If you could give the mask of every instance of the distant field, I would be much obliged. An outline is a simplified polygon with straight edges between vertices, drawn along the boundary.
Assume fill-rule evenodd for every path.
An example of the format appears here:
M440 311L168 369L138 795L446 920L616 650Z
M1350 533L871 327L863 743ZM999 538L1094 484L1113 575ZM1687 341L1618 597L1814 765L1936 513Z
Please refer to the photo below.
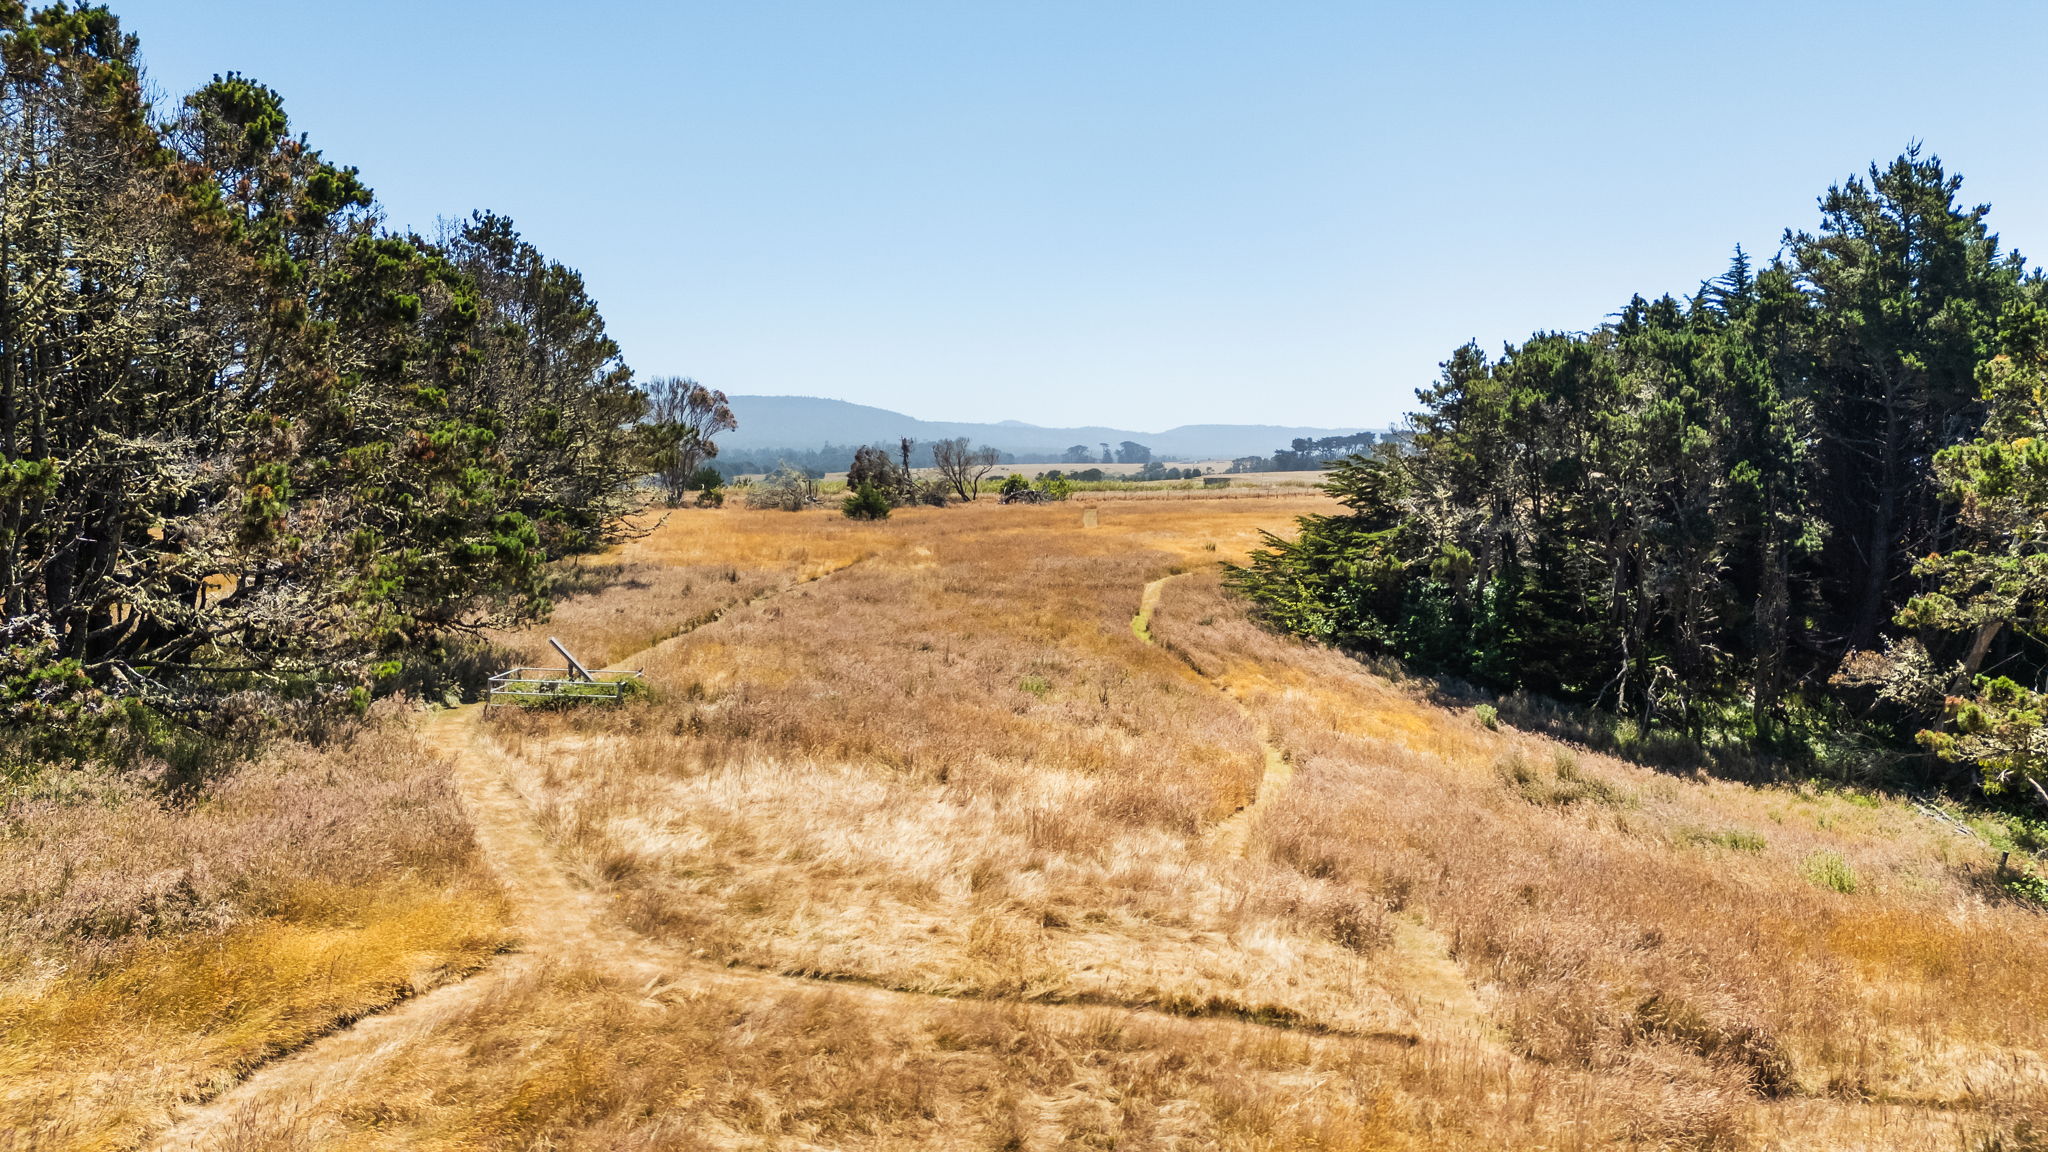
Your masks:
M233 1149L1105 1148L1324 1149L2020 1149L2048 1081L2048 918L1992 896L1996 852L1894 797L1661 773L1481 721L1343 657L1263 631L1220 586L1219 566L1331 501L1311 490L1091 493L1061 505L901 510L881 523L730 507L649 518L649 534L570 572L553 621L497 640L521 663L545 662L552 634L595 664L644 668L654 692L619 709L391 716L339 749L277 755L192 807L157 808L102 780L36 799L0 842L7 934L0 1008L0 1120L37 1148L131 1148L176 1121L163 1147Z
M1106 475L1105 481L1076 483L1080 490L1118 490L1121 486L1148 489L1200 486L1201 480L1135 482L1112 480L1107 477L1127 477L1136 473L1142 465L1096 465L1076 466L1047 464L1043 465L1006 465L995 468L983 482L985 489L1013 473L1030 478L1055 470L1065 473L1099 467ZM1199 467L1207 469L1233 487L1311 487L1322 482L1326 474L1319 471L1268 472L1228 474L1224 471L1230 464L1228 460L1169 464L1179 468ZM826 473L820 483L825 490L843 489L846 472ZM924 479L938 478L935 469L915 469L915 474ZM736 480L759 480L762 474L736 476Z

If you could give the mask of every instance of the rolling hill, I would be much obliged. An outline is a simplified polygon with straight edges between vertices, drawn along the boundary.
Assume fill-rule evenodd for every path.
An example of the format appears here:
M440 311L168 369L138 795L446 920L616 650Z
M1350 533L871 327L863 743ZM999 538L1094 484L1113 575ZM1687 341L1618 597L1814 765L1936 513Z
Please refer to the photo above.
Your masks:
M1368 431L1360 427L1320 428L1254 424L1196 424L1154 432L1096 426L1046 427L1015 421L992 423L929 421L886 409L824 398L791 396L734 396L729 399L740 426L720 440L726 449L740 451L874 443L889 444L906 435L921 441L961 437L1019 455L1057 455L1073 444L1117 444L1128 439L1146 445L1160 458L1211 459L1268 454L1297 438L1311 438Z

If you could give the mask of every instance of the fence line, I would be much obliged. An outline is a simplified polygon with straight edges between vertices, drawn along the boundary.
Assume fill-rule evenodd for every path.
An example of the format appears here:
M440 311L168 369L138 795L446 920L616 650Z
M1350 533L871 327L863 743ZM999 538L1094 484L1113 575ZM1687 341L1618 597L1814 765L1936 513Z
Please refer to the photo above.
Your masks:
M641 670L588 672L575 667L516 667L490 677L485 707L544 700L621 702L630 685L643 679Z

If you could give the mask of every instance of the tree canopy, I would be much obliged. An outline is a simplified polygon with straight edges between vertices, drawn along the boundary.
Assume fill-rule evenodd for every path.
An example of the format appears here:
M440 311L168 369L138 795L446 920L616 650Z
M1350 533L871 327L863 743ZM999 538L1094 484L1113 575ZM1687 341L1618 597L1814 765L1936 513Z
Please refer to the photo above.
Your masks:
M1780 254L1760 269L1739 248L1725 270L1687 297L1634 298L1590 332L1541 332L1491 358L1475 344L1454 350L1412 417L1412 436L1337 463L1326 486L1349 510L1304 520L1295 539L1275 539L1233 578L1273 621L1293 631L1447 672L1501 691L1523 690L1616 711L1638 725L1769 743L1792 752L1799 733L1847 724L1908 738L2001 779L2040 778L2043 755L2019 750L2014 725L2039 735L2048 662L2039 553L2048 536L2047 285L1986 228L1987 208L1960 202L1961 180L1917 147L1827 191L1816 232L1787 231Z
M642 399L579 275L533 250L503 217L480 213L436 241L385 227L370 187L292 132L281 96L246 76L222 75L170 108L145 102L135 40L105 8L0 4L0 707L14 725L78 719L125 699L197 723L234 693L258 691L295 698L362 690L439 636L542 609L544 561L612 539L628 503Z

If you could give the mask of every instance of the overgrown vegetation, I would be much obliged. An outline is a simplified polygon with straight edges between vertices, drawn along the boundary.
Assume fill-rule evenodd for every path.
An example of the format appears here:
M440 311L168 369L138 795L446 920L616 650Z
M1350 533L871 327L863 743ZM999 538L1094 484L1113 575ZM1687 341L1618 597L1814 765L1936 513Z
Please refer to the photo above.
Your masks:
M208 727L246 710L223 704L252 696L309 705L360 704L370 689L441 638L542 610L546 561L612 543L632 498L645 404L579 275L523 242L508 219L480 212L435 240L385 228L369 186L291 133L280 95L232 72L166 109L145 103L135 41L105 8L0 4L0 619L0 711L28 753L75 752L97 732L140 724Z
M1185 1016L1193 1051L1225 1052L1247 1026L1301 1052L1270 1057L1278 1083L1311 1082L1324 1060L1357 1060L1360 1079L1330 1079L1294 1109L1328 1145L1374 1147L1957 1148L2006 1130L2033 1105L2048 919L1992 880L1998 853L1895 800L1831 786L1756 786L1657 771L1452 712L1336 653L1258 628L1207 567L1257 545L1257 531L1328 504L1311 491L1107 495L1095 532L1052 510L969 505L873 531L835 515L719 517L712 536L666 529L621 551L635 577L719 590L725 564L784 565L786 593L740 608L645 660L666 691L641 710L614 716L518 716L490 729L569 871L593 883L628 927L723 975L755 970L765 989L811 979L945 994L992 1019L1077 1003ZM560 1144L604 1144L681 1108L650 1096L607 1112L617 1072L558 1082L542 1046L490 1073L520 1084L555 1083ZM1090 1139L1075 1117L1131 1098L1092 1083L1026 1087L1025 1148ZM1134 1104L1117 1141L1227 1145L1213 1103L1190 1091L1174 1120ZM593 630L564 632L572 646L601 651L647 593L625 586L564 608ZM849 1052L922 1011L914 1001L872 1006L851 995L831 1002ZM1249 824L1241 858L1218 835L1259 785L1268 744L1295 772ZM568 983L495 1020L476 1044L513 1043L588 987ZM415 1098L470 1071L406 1071L336 1101L336 1118L406 1083ZM432 1115L453 1134L498 1121L489 1099L434 1092ZM1150 645L1131 634L1140 589L1177 568L1149 620ZM636 1037L627 1015L574 1009L605 1036ZM925 1124L980 1135L974 1122L941 1101ZM1245 1134L1244 1147L1314 1146L1307 1135ZM819 583L796 584L795 557L816 570L865 555ZM803 1115L819 1126L869 1112L843 1102ZM847 1071L884 1093L903 1073ZM784 1091L764 1068L743 1077L759 1093ZM998 1064L1019 1078L1037 1057L1022 1052ZM620 1128L584 1129L587 1104ZM916 1118L884 1141L916 1145ZM749 1012L726 1035L758 1035Z
M1339 462L1325 486L1349 511L1304 519L1295 539L1274 539L1233 581L1285 629L1482 684L1611 710L1644 735L1663 730L1693 742L1734 739L1804 759L1873 742L1909 750L1913 736L1942 758L1976 767L1988 789L2041 793L2048 584L2041 574L2048 512L2048 283L1987 230L1987 209L1959 203L1960 179L1917 149L1827 192L1817 233L1787 232L1782 253L1759 271L1743 253L1691 298L1632 299L1613 320L1586 333L1540 333L1491 360L1475 344L1458 349L1420 399L1412 443Z

